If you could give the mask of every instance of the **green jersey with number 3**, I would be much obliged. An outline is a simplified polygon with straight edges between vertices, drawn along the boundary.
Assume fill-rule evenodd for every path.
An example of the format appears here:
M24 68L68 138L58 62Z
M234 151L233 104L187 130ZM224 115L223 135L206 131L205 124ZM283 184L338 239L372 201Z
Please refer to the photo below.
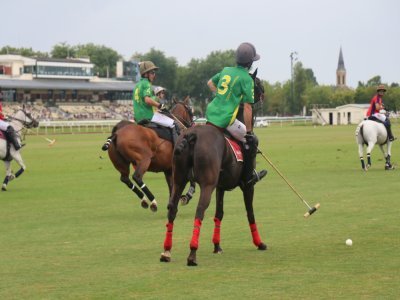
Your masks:
M154 114L154 110L153 106L149 105L145 102L145 97L147 96L153 99L155 98L154 93L152 89L150 81L146 78L141 78L139 82L136 85L133 92L133 102L134 118L136 122L140 122L141 120L146 119L151 120Z
M254 103L254 83L246 68L239 66L234 67L225 67L222 71L211 78L212 81L217 88L216 96L214 98L211 103L208 104L206 111L206 117L207 121L221 128L225 128L232 124L236 118L240 103Z

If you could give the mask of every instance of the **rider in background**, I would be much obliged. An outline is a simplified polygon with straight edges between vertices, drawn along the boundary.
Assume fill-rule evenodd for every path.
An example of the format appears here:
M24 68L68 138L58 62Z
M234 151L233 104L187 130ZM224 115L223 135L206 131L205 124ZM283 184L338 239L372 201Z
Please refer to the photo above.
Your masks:
M369 108L367 111L366 115L368 119L382 122L384 124L386 128L388 133L388 137L389 141L394 141L394 137L392 133L390 121L385 112L382 113L382 109L384 111L383 97L385 92L386 92L386 87L382 84L377 87L377 94L371 99Z
M165 104L160 103L157 101L152 88L152 82L155 80L156 72L159 68L151 61L143 61L139 66L141 77L140 81L136 85L133 92L133 100L134 120L138 123L143 120L149 120L162 126L170 128L173 140L173 144L174 146L178 136L177 127L174 123L174 120L159 112L165 110Z
M2 106L2 102L0 100L0 130L3 131L8 141L12 143L13 144L16 151L17 151L22 148L22 145L19 143L18 138L14 129L9 123L5 121L5 117L3 114ZM0 93L1 95L1 91L0 89Z
M206 116L207 122L218 128L225 129L237 140L244 143L244 164L243 181L245 185L254 184L260 180L267 174L267 170L263 170L258 173L254 168L257 151L257 140L252 130L252 105L254 102L254 82L252 78L249 74L249 70L252 66L253 62L259 60L260 56L256 52L255 47L249 43L241 43L236 51L236 67L226 67L210 79L207 84L211 91L216 93L214 98L208 105L206 111ZM239 110L240 103L244 103L244 124L236 118Z
M154 89L154 92L158 99L158 102L162 104L160 105L165 105L167 104L166 93L166 89L162 87L159 86Z

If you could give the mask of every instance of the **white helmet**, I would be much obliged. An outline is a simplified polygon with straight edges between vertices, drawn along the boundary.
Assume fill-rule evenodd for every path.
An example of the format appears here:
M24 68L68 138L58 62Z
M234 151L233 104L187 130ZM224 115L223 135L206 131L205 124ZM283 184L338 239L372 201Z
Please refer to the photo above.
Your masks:
M166 89L162 87L159 86L155 88L154 91L155 95L157 95L162 91L166 91Z

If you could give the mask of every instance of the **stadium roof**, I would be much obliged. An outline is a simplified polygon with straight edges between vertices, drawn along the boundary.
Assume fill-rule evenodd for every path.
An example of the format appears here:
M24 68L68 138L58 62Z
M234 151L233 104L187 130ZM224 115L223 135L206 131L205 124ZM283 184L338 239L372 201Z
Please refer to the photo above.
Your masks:
M5 89L20 89L39 90L43 89L64 90L93 90L100 91L98 90L107 91L132 91L136 83L129 81L103 81L95 82L75 80L58 80L36 79L32 80L10 79L0 79L0 88Z

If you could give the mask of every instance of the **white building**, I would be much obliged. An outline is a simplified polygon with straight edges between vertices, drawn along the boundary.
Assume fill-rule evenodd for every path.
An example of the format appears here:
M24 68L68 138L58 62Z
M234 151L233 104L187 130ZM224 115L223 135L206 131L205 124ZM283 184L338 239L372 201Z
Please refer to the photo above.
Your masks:
M335 108L315 108L311 110L312 114L312 120L314 124L328 125L340 125L357 124L362 121L365 117L366 111L368 110L369 104L346 104L348 105L339 106Z

